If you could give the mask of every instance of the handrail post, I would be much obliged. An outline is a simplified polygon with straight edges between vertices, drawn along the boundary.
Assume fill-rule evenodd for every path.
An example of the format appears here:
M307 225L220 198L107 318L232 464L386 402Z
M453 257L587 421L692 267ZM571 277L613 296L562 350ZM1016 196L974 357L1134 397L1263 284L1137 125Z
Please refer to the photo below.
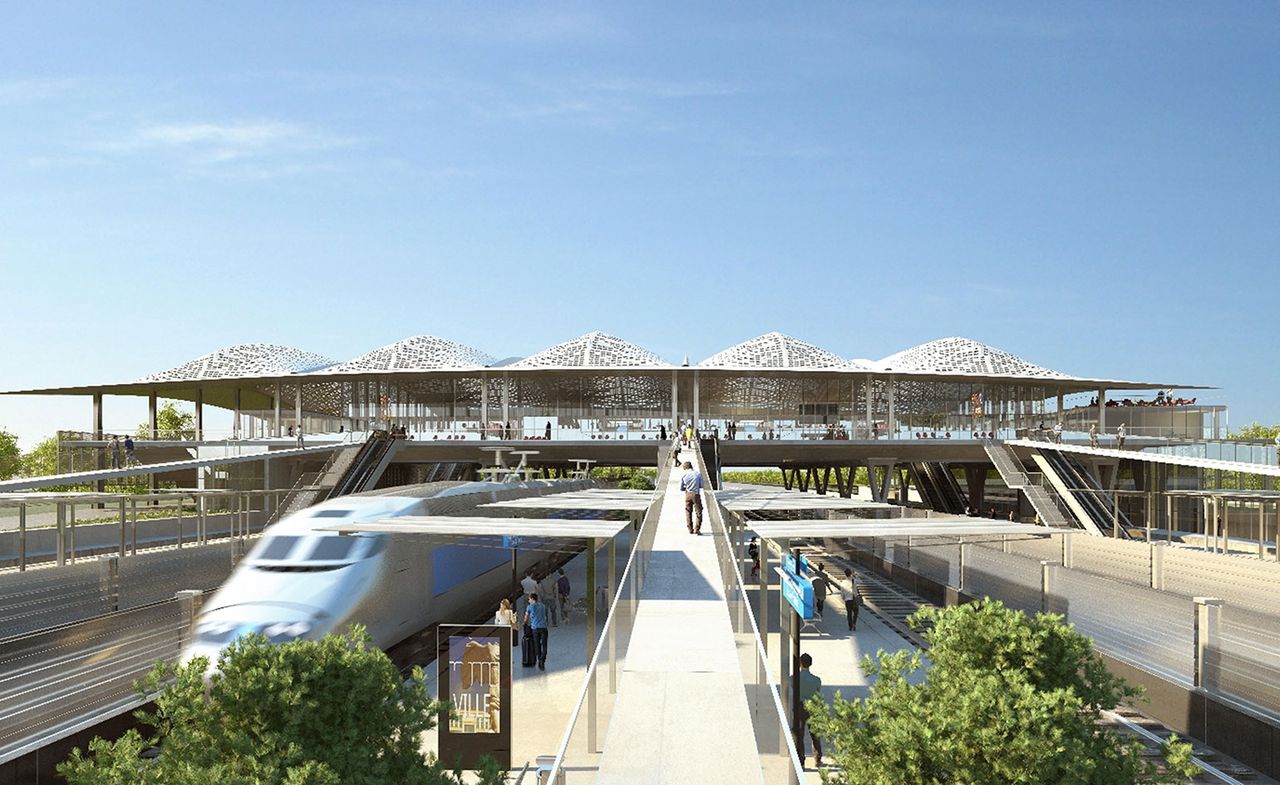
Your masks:
M19 535L18 562L19 572L25 572L26 568L27 519L27 510L25 502L20 502L18 508L18 527Z
M610 680L609 688L610 694L615 694L617 690L616 649L616 638L615 634L616 620L609 619L607 632L608 640ZM616 536L609 539L608 548L608 573L607 580L608 586L607 597L609 602L613 602L616 582Z
M100 571L100 586L106 606L107 612L115 612L119 610L119 557L115 555L106 555L99 557Z
M66 511L64 502L58 501L56 509L57 537L56 540L57 547L56 566L64 566L66 562L66 542L65 523Z
M119 514L118 518L119 530L119 540L118 555L122 557L127 555L126 530L126 523L127 519L126 508L126 503L123 495L119 501Z
M1193 683L1196 688L1211 691L1216 679L1210 677L1217 662L1210 662L1211 651L1218 643L1221 609L1224 601L1219 598L1205 597L1194 597L1193 601L1195 605L1194 627L1195 651L1193 674Z

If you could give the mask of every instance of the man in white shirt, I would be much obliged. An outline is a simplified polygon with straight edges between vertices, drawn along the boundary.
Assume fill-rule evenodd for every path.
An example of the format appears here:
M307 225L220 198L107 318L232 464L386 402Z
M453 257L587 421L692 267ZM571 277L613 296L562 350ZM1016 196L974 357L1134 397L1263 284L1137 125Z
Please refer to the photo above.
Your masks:
M680 482L680 489L685 492L685 503L687 527L690 533L700 535L703 516L703 508L701 496L704 481L701 473L694 469L691 462L687 461L682 465L685 470ZM694 514L696 509L696 525L695 527Z
M845 568L844 573L849 585L847 589L843 584L840 588L843 603L845 608L849 631L855 631L861 605L861 601L857 579L849 568Z
M529 570L521 581L522 590L525 596L538 593L539 587L538 582L534 578L531 570Z

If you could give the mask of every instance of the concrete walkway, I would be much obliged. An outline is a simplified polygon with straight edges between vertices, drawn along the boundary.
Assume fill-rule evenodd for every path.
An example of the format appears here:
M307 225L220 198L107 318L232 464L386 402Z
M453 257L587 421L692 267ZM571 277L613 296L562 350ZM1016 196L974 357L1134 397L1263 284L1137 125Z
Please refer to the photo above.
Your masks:
M701 537L689 535L684 522L683 494L679 489L679 471L673 471L666 493L649 568L606 737L595 782L620 785L670 783L745 785L763 782L731 626L723 593L709 518L704 523Z

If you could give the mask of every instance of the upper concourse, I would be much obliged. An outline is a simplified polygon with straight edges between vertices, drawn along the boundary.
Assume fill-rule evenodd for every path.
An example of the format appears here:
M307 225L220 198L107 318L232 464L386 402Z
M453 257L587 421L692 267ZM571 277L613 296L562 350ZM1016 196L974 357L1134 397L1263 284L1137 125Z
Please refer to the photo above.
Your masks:
M1200 388L1182 383L1102 379L1065 373L967 338L948 337L905 349L878 360L854 359L775 331L738 343L694 364L673 364L636 344L599 332L590 332L522 358L499 359L485 351L436 336L414 336L341 362L313 352L272 344L241 344L220 349L137 380L119 383L10 391L5 394L92 396L94 403L93 438L99 438L103 395L148 397L172 399L195 402L200 435L205 404L235 412L234 435L278 436L296 425L309 433L363 430L381 423L405 427L413 432L484 436L497 423L526 439L551 429L559 438L644 438L676 423L693 423L705 430L732 428L745 439L812 438L894 439L904 432L991 437L1026 427L1048 417L1106 423L1108 391L1158 391L1163 405L1165 390ZM1192 399L1177 399L1182 406L1161 406L1161 426L1173 432L1203 433L1218 423Z

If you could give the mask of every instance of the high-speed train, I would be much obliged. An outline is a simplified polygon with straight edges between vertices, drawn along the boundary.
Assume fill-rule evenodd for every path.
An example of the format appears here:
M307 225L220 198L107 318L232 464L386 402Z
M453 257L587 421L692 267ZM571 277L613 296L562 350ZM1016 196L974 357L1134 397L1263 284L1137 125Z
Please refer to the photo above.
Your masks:
M432 538L381 534L340 535L319 529L337 524L388 519L408 515L436 514L449 507L460 509L494 500L565 490L582 483L536 481L525 483L461 483L440 490L438 482L425 489L426 496L412 495L412 485L397 495L395 490L347 496L329 500L287 516L271 526L202 609L191 644L183 651L182 662L202 655L215 665L220 652L239 636L258 632L277 644L299 638L314 639L359 624L366 627L375 645L386 648L437 621L458 620L455 614L481 597L504 597L512 582L511 551L499 537ZM517 550L519 574L546 555L532 542Z

